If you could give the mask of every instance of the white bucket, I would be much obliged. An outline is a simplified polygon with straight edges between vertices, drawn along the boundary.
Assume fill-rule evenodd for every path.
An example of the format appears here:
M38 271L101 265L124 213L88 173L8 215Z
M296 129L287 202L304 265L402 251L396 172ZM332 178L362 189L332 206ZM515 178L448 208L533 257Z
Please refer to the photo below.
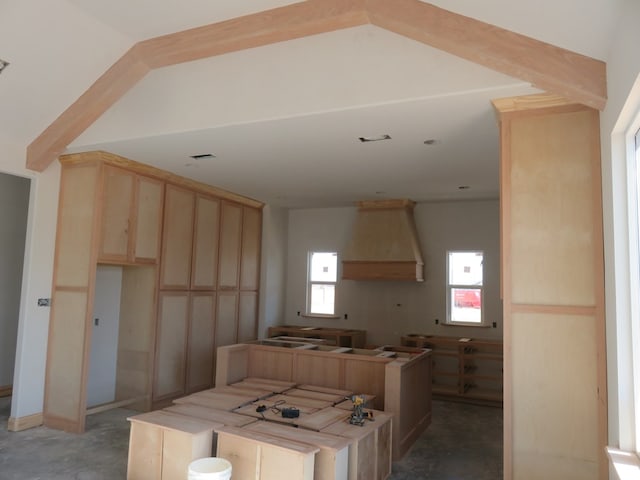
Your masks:
M192 461L189 465L188 470L188 480L228 480L231 478L232 466L228 460L217 457L207 457Z

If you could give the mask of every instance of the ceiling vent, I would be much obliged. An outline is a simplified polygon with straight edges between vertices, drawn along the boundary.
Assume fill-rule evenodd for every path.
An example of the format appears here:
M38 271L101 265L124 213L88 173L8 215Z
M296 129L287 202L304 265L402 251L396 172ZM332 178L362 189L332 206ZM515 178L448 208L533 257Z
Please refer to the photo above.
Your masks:
M358 211L350 241L343 255L342 270L342 278L353 280L391 280L424 281L424 263L417 234L413 213L415 202L405 199L398 200L365 201L357 202Z

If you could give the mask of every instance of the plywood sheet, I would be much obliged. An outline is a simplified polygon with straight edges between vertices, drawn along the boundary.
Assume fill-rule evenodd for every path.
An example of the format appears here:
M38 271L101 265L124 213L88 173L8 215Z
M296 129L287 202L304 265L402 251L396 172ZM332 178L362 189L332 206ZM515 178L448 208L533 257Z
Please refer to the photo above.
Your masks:
M140 259L157 260L159 255L161 227L162 221L164 187L163 183L157 180L142 176L138 176L137 180L138 190L137 201L135 246L134 253L136 259Z
M220 243L220 250L218 274L218 285L222 288L238 288L239 282L240 257L242 224L242 206L227 202L223 202L221 212Z
M242 249L240 277L240 286L241 290L257 290L259 286L260 248L261 242L261 210L245 206L243 209L242 232Z
M571 113L515 118L511 124L512 145L511 150L510 202L512 299L513 303L553 305L595 305L595 280L594 259L600 242L595 236L599 230L594 223L601 213L594 211L594 198L599 198L599 179L594 179L599 152L595 152L591 139L599 136L596 111L580 111Z
M241 427L254 422L256 420L250 417L229 412L230 411L216 409L194 404L186 403L180 403L165 408L164 411L180 414L213 422L231 426Z
M95 192L98 175L98 164L89 166L77 166L62 169L60 200L57 233L55 282L56 286L77 287L87 287L92 263L91 255L92 236L95 211Z
M57 291L55 295L54 308L49 333L45 404L44 409L45 419L49 415L77 421L84 406L79 403L83 397L83 372L85 336L87 316L87 296L86 292Z
M189 305L189 296L188 292L174 293L163 292L160 296L160 305L158 323L156 355L156 361L154 398L160 398L164 396L184 393L186 361L187 324Z
M529 456L550 459L549 463L537 461L536 471L544 468L542 464L547 464L547 476L528 476L525 471L517 478L557 478L557 473L551 465L559 461L569 464L596 464L599 456L598 439L597 351L596 338L596 320L592 317L543 314L514 314L512 328L512 357L513 385L513 445L514 459Z
M179 188L172 185L166 185L165 192L164 223L163 232L160 288L186 289L190 286L192 252L193 224L195 201L194 194L190 191Z
M189 336L189 348L187 374L187 392L210 387L213 381L215 326L215 293L195 293L191 293L191 306Z
M192 288L212 289L216 289L217 276L219 221L219 201L213 198L200 195L196 196L196 207L194 233L194 246L192 270Z

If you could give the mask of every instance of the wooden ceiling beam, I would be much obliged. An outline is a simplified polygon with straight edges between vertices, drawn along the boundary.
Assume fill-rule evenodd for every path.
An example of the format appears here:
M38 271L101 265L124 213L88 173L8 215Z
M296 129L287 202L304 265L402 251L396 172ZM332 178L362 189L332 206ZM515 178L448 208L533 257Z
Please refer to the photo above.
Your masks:
M417 0L308 0L302 2L168 35L157 37L137 43L27 147L26 167L41 172L71 143L152 69L356 26L370 23L505 74L530 82L535 86L597 109L603 109L606 102L606 66L603 62L467 17L450 12Z
M451 12L418 0L364 0L372 24L497 71L529 82L535 87L564 96L569 99L600 110L604 109L607 97L606 80L606 64L601 61L489 24Z
M64 152L68 145L82 133L140 80L147 74L149 68L141 58L138 47L135 45L115 63L86 91L34 140L27 148L27 154L26 167L32 170L42 171L48 167L54 159Z
M191 29L154 38L140 43L148 65L153 69L201 59L304 37L362 25L369 23L364 7L364 0L310 0L305 2L299 3L236 18L210 25Z
M363 0L310 0L172 34L157 37L137 43L27 147L26 168L41 172L56 158L82 133L152 69L303 37L368 23Z

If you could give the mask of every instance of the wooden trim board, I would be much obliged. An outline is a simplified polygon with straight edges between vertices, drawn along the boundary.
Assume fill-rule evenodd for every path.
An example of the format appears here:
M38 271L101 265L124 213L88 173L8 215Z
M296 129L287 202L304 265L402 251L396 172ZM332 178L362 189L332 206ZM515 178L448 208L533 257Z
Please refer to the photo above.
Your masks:
M17 432L36 427L43 425L43 412L34 414L30 415L21 417L9 417L7 429L13 432Z
M26 167L36 171L43 171L75 139L152 69L365 24L372 24L508 75L528 81L540 88L563 95L577 102L602 110L606 103L606 63L471 18L462 16L417 0L399 0L395 2L380 0L310 0L168 35L160 36L137 43L71 105L28 146Z

